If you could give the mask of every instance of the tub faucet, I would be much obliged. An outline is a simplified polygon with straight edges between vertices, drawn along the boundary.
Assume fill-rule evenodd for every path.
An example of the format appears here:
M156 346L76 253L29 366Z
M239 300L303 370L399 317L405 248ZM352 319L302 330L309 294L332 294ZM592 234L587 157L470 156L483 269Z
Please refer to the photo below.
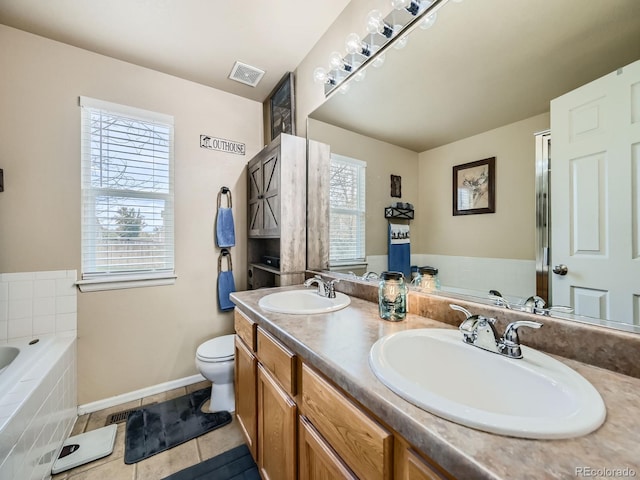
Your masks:
M458 328L463 335L463 341L468 344L481 348L485 350L512 358L518 359L523 357L518 334L519 327L526 327L539 329L543 324L531 321L518 321L508 324L502 337L500 337L494 325L496 320L493 318L488 318L478 315L473 315L466 309L458 305L451 304L450 308L461 312L465 314L466 318Z
M314 277L306 280L303 285L306 287L309 287L315 283L318 286L317 291L318 295L329 298L336 298L335 288L335 284L339 282L339 279L335 279L327 281L323 280L321 276L315 275Z

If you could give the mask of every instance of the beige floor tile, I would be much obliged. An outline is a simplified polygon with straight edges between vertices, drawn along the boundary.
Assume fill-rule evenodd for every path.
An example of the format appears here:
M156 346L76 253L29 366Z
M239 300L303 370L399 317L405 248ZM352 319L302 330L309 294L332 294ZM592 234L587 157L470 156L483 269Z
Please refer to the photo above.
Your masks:
M117 459L95 467L75 474L69 474L66 480L135 480L136 465L126 465L122 459ZM162 477L157 477L157 479Z
M229 424L199 437L196 439L198 446L201 460L206 460L215 456L223 452L245 443L245 440L240 427L234 414L233 421Z
M148 405L152 403L159 403L176 398L182 396L186 395L185 387L180 387L175 389L163 392L143 398L142 401L142 405Z
M92 412L89 417L85 431L90 431L99 428L104 427L107 417L112 414L125 410L138 407L140 406L140 400L135 400L133 401L127 402L119 405L101 410L96 412Z
M204 380L204 381L199 382L189 385L186 386L186 392L189 393L205 388L211 388L212 383L208 380Z
M137 473L136 480L157 480L200 462L196 442L197 441L193 440L155 455L136 464L137 468Z

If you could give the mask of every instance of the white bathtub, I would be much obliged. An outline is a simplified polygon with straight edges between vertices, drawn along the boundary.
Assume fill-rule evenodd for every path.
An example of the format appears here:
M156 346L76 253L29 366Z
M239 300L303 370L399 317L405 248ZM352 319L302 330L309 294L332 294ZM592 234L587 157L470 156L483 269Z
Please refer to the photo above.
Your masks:
M75 333L40 336L38 341L30 345L32 337L14 340L0 345L0 479L40 480L49 478L51 466L63 441L67 438L77 415L76 386L76 368Z

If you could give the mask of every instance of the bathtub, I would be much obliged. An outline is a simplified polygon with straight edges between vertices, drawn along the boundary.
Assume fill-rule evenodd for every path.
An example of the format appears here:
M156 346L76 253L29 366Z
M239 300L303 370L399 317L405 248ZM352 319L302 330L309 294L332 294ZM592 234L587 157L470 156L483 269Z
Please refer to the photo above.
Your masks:
M49 478L51 466L62 444L69 434L77 415L76 386L76 333L22 338L0 344L0 479L40 480Z

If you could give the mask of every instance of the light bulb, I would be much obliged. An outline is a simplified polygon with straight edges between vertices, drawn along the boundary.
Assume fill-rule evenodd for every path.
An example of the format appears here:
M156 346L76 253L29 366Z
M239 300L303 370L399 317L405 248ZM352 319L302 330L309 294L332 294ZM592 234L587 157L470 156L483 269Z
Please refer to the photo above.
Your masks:
M342 94L347 94L350 88L350 84L346 83L339 87L339 92Z
M332 76L328 74L327 70L323 67L317 67L313 72L313 79L315 83L335 85L336 84L335 80Z
M399 50L403 49L406 45L408 41L408 36L406 35L399 38L395 41L393 46L395 50Z
M426 30L432 27L435 22L437 18L437 12L428 15L421 21L419 25L421 29Z
M368 33L373 34L377 33L383 35L388 38L390 38L393 32L392 28L384 22L383 16L379 10L373 10L368 13L366 19L367 25L367 29Z
M329 64L332 69L342 70L345 67L345 63L343 59L341 54L338 52L332 52L329 58Z
M411 4L411 0L391 0L391 4L394 9L399 10L405 9Z
M345 47L347 52L351 54L361 54L365 56L369 56L371 52L366 44L362 41L357 33L352 33L347 36L345 43Z
M366 75L366 71L363 69L360 70L354 74L354 80L357 82L363 81L365 79Z
M359 35L356 33L352 33L347 36L345 43L345 48L348 53L353 54L360 53L361 49L361 41Z
M379 55L373 60L372 65L373 67L378 68L382 67L383 63L384 64L385 59L385 55L384 53Z

